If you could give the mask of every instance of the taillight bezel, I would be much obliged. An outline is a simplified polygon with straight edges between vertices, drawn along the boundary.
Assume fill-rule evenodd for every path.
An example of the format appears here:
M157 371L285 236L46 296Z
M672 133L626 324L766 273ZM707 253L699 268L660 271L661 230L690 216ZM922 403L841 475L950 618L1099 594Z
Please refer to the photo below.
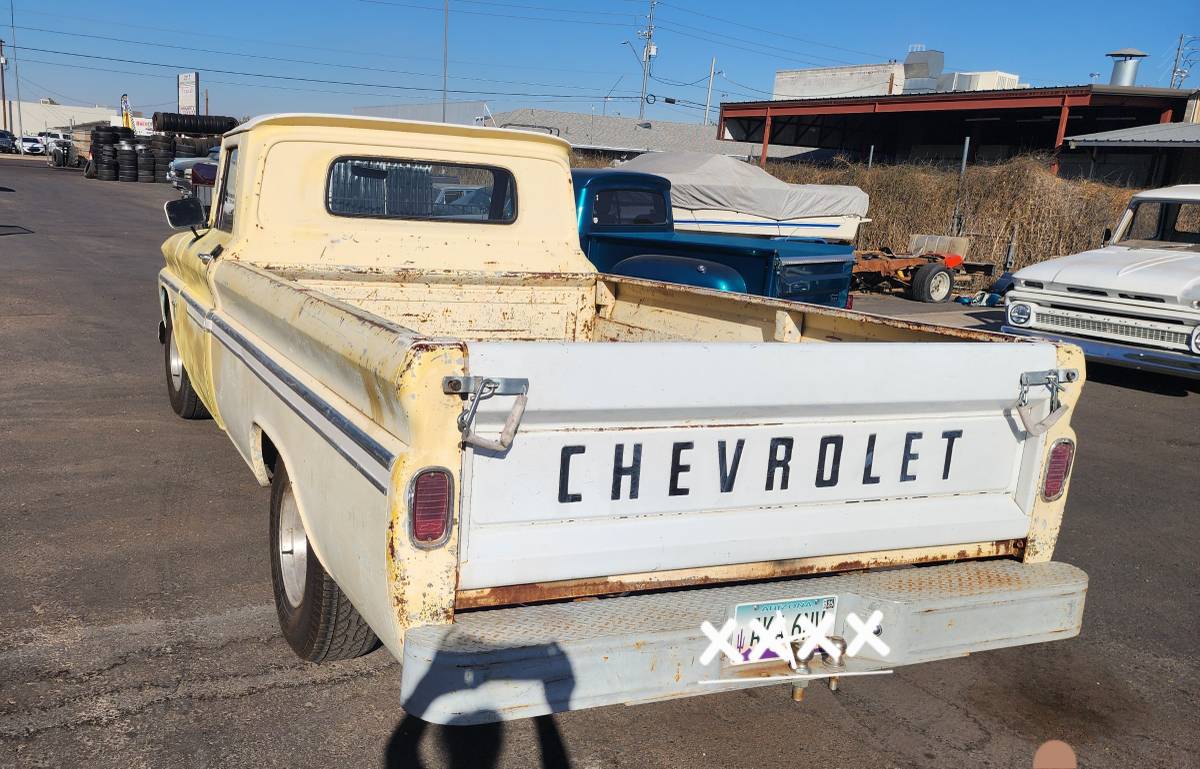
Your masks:
M418 549L432 549L444 546L449 539L455 522L455 488L454 475L448 468L441 466L426 466L414 473L408 483L406 491L406 510L408 521L408 533L411 544ZM417 482L425 475L432 473L443 473L447 479L447 504L445 528L440 538L436 540L421 540L417 538L416 530L416 516L414 506Z
M1077 448L1074 440L1067 438L1059 438L1052 443L1045 455L1046 459L1038 492L1040 497L1047 502L1053 502L1061 498L1069 485ZM1068 445L1070 449L1070 455L1061 486L1056 494L1052 496L1046 496L1046 486L1053 454L1056 448L1061 445Z

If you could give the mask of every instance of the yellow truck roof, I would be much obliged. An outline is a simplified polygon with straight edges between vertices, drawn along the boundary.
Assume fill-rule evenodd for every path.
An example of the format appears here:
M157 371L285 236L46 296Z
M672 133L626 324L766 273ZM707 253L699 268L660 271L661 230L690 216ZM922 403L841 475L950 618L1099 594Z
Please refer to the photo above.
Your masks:
M471 126L364 116L317 113L279 113L255 117L226 133L227 137L249 132L264 126L295 127L324 127L365 129L479 138L486 138L543 143L557 146L569 151L569 143L557 137L537 132L479 126Z

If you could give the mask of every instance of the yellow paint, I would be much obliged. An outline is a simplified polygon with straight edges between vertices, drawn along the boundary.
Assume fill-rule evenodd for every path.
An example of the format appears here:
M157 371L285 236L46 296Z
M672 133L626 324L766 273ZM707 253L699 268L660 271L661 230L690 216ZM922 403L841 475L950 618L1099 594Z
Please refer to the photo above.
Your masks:
M312 547L394 653L410 626L452 622L457 584L458 526L443 547L415 548L409 536L407 487L416 472L427 467L447 467L461 489L462 454L456 422L463 402L441 392L442 377L468 372L467 342L483 338L586 341L774 341L799 344L838 341L995 341L1008 337L897 321L769 299L597 274L578 247L567 143L544 135L481 128L422 124L354 117L287 115L254 120L225 136L223 155L238 147L238 178L229 182L236 204L232 232L179 233L164 243L165 274L202 306L213 310L356 427L395 454L386 501L355 475L341 488L326 487L327 470L304 459L331 450L254 377L240 370L235 384L223 379L236 365L172 296L171 317L193 386L261 480L267 480L258 443L264 432L306 472L292 475L307 527L319 532ZM502 166L517 178L517 220L511 224L454 223L333 216L325 209L324 188L331 162L344 155ZM1063 501L1036 505L1027 560L1048 560L1061 520ZM900 562L948 552L944 547L864 555ZM1059 350L1060 365L1083 369L1077 349ZM360 528L345 525L341 506L352 503ZM1072 436L1065 418L1047 438ZM199 258L219 245L223 252L208 265ZM1079 387L1072 387L1065 398L1073 407ZM220 177L215 204L228 180Z

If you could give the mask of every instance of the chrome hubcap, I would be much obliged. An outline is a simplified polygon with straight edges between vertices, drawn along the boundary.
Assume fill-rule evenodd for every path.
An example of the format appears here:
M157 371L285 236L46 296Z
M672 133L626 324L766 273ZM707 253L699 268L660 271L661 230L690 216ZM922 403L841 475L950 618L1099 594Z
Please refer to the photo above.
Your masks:
M307 540L294 495L290 486L284 492L281 500L278 527L278 556L285 595L292 608L298 608L303 598L306 580L308 545Z
M942 272L933 276L930 285L930 293L932 298L939 301L949 295L951 287L951 276L946 273Z
M181 356L175 340L174 333L169 334L169 372L170 383L173 391L177 392L181 389L183 374L183 365Z

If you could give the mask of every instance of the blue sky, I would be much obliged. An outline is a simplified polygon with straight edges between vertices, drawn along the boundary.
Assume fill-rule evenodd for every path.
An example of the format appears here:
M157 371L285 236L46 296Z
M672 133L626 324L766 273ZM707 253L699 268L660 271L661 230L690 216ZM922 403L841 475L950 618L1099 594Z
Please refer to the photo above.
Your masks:
M241 116L280 111L348 112L354 106L441 100L442 16L440 0L337 0L320 4L271 0L100 4L83 0L14 1L15 31L4 8L1 36L10 46L16 37L23 99L49 96L67 104L113 104L127 91L135 111L174 110L176 72L199 68L212 113ZM954 3L909 0L904 3L788 3L759 1L669 0L657 5L655 41L659 47L649 91L661 99L647 108L648 118L700 122L711 56L718 57L713 102L768 98L775 70L901 59L913 42L944 51L948 70L1000 69L1036 86L1086 83L1093 71L1108 77L1107 51L1132 45L1152 55L1143 64L1138 84L1166 86L1178 34L1200 34L1199 0L1155 0L1144 5L1098 0L1082 6L1052 2ZM637 57L623 41L642 46L635 32L644 26L648 0L450 0L450 100L483 99L495 111L527 106L636 115L641 73ZM8 98L15 97L11 65ZM1200 88L1200 72L1187 85ZM664 105L667 95L684 103Z

